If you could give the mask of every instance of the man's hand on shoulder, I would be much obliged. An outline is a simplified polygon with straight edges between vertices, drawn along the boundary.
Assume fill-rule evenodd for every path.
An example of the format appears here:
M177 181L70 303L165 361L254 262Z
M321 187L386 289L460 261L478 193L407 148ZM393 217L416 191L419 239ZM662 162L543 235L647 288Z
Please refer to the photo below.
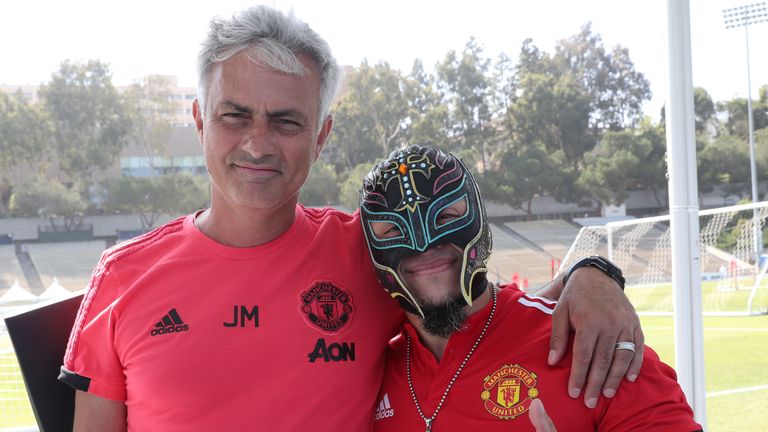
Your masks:
M570 397L579 397L583 391L585 404L591 408L595 406L602 390L602 394L609 398L614 396L624 375L630 381L635 381L642 365L644 337L637 314L616 281L601 271L591 266L577 268L568 279L567 285L562 287L562 277L557 277L552 283L535 294L555 299L559 296L558 304L553 314L548 363L552 366L562 359L567 350L571 329L575 332L572 365L568 388ZM636 351L615 348L617 342L633 342Z

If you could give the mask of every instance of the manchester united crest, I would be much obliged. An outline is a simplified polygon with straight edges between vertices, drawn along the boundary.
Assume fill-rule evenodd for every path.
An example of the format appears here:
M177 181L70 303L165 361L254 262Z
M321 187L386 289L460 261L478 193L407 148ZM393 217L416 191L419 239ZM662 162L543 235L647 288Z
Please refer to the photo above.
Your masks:
M351 295L346 291L337 287L333 283L326 281L320 281L315 283L309 288L300 294L300 309L306 321L313 326L325 333L332 334L337 334L350 320L353 309Z
M528 371L518 364L504 365L496 371L484 378L483 387L481 397L484 406L489 413L501 419L512 419L524 413L528 410L533 399L538 397L537 378L536 374Z

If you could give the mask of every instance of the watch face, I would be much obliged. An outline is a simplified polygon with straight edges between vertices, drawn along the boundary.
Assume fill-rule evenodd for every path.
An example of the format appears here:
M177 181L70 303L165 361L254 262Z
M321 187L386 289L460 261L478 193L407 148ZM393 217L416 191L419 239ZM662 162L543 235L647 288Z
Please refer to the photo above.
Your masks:
M601 266L601 270L605 272L611 272L621 274L621 271L614 265L609 261L608 260L601 257L599 257L595 262L595 264L597 264Z

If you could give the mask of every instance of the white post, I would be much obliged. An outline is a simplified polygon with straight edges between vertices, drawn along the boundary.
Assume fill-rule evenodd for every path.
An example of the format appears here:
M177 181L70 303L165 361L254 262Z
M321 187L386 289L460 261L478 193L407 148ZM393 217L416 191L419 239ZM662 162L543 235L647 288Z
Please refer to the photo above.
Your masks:
M700 262L698 238L699 227L693 95L690 40L690 12L688 0L667 0L668 24L668 61L669 85L666 109L666 135L668 156L671 233L673 264L675 343L675 364L679 382L694 411L695 419L706 429L701 291L700 286Z
M747 19L744 26L745 27L746 47L747 69L747 80L748 88L747 93L748 115L748 130L751 168L752 203L759 203L759 198L757 180L757 173L755 149L753 116L751 96L751 80L749 54L749 31L748 33L749 24ZM759 223L758 210L755 208L753 216L753 239L755 258L753 269L756 271L760 268L760 258L762 250L762 237Z

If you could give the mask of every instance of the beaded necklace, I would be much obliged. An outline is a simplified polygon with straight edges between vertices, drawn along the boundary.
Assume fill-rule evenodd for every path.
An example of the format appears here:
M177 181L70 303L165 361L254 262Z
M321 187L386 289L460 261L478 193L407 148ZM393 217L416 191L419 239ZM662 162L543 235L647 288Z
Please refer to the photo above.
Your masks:
M424 421L426 426L426 432L431 432L433 423L444 403L452 387L456 381L472 355L479 345L489 327L496 310L496 292L495 287L491 286L492 298L492 308L484 327L476 339L474 344L460 365L447 386L440 401L431 417L427 417L424 413L420 405L415 393L411 372L411 341L410 337L406 332L406 370L409 389L418 412L421 417Z

